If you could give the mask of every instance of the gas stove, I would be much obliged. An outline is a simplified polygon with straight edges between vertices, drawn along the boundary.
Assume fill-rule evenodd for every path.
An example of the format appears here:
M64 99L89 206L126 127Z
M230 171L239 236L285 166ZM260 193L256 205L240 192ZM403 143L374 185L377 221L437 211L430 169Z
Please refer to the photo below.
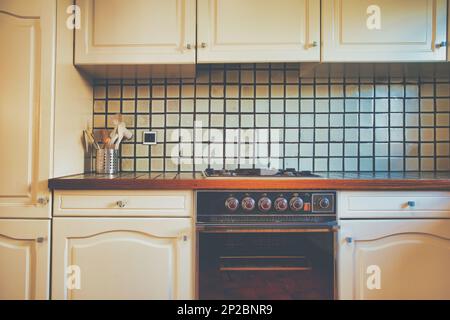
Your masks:
M204 171L205 177L289 177L306 178L319 177L319 175L315 174L310 171L298 171L292 168L284 169L275 169L253 168L241 168L229 170L225 169L216 170L216 169L209 168Z
M200 299L229 299L233 300L246 299L291 299L296 300L313 299L333 299L335 292L335 243L337 243L336 191L311 190L199 190L196 193L196 222L198 265L198 291Z

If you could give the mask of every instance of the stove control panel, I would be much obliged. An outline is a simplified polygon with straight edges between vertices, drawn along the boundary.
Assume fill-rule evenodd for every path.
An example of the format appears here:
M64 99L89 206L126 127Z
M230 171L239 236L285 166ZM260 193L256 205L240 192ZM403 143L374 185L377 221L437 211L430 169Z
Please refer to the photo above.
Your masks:
M333 191L270 191L266 192L262 191L197 191L197 215L278 215L335 214L336 202L336 193Z

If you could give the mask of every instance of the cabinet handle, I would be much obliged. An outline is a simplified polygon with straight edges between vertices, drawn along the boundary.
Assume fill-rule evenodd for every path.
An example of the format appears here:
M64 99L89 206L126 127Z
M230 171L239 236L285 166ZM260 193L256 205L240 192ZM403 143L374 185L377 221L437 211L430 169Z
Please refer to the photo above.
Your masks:
M187 235L183 235L182 238L185 243L188 239L188 236Z
M206 48L207 46L208 45L204 42L202 42L200 46L202 47L200 48Z
M44 237L38 237L37 239L36 237L36 242L39 243L43 243L45 239Z
M188 50L192 49L192 45L191 44L187 44L186 47Z
M37 203L42 206L46 206L48 204L49 200L49 199L45 197L41 197L37 199Z
M408 201L407 204L407 206L412 208L416 206L416 205L415 201Z
M447 46L447 42L443 41L441 42L436 44L435 47L438 48L446 47Z
M123 201L120 200L116 202L117 206L120 208L124 208L126 205L126 203L127 202Z
M317 47L318 46L318 42L317 41L313 41L310 45L310 47Z
M351 237L345 237L345 239L346 243L351 244L353 242L353 238Z

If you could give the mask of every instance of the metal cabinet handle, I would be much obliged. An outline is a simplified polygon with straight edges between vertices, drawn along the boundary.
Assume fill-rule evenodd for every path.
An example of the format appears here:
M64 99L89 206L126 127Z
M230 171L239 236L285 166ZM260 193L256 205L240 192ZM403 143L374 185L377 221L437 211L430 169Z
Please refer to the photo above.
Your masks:
M126 202L121 200L120 200L116 202L116 205L120 208L124 208L126 206Z
M345 239L346 243L351 244L353 242L353 238L351 237L345 237Z
M186 47L188 50L192 49L192 45L191 44L187 44Z
M187 235L183 235L182 238L185 243L188 239L188 236Z
M436 44L435 47L438 48L446 47L447 46L447 42L443 41L441 42Z
M416 206L416 202L415 201L411 201L411 200L407 202L407 206L412 208Z
M45 241L45 237L38 237L37 239L36 237L36 242L39 243L43 243Z
M202 42L200 46L202 47L200 48L206 48L207 46L208 45L204 42Z
M41 197L37 199L37 203L42 206L44 206L48 204L49 203L49 199L45 197Z
M318 42L317 41L313 41L310 45L310 47L317 47L318 46Z

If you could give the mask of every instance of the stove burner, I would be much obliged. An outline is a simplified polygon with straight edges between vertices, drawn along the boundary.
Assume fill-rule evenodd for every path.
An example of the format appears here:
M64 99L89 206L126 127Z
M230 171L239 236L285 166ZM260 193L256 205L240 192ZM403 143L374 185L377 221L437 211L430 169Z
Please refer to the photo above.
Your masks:
M310 171L298 171L292 168L276 170L276 169L251 168L247 169L240 169L242 168L231 170L222 169L218 170L209 168L204 171L204 175L207 177L266 177L264 176L271 177L319 177L319 175L315 174Z

